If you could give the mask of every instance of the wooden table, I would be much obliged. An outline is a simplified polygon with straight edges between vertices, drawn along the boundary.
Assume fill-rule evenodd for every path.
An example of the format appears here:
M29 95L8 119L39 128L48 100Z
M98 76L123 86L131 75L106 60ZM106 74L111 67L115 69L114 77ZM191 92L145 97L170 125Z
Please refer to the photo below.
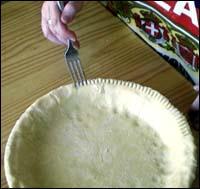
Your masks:
M1 77L2 81L2 102L1 106L2 110L1 123L1 145L2 149L1 154L1 187L7 187L7 184L4 173L4 165L3 161L5 145L12 128L19 117L26 109L30 105L39 97L60 86L70 83L71 79L64 62L63 55L64 47L55 45L44 38L40 26L40 13L42 2L19 2L15 1L2 4L2 73ZM183 112L186 113L191 103L196 95L192 89L192 85L187 81L155 52L139 38L117 18L107 11L103 6L96 2L88 2L84 7L71 26L76 32L80 40L81 45L80 54L85 71L88 78L111 78L132 81L151 87L159 91L171 100L171 102Z

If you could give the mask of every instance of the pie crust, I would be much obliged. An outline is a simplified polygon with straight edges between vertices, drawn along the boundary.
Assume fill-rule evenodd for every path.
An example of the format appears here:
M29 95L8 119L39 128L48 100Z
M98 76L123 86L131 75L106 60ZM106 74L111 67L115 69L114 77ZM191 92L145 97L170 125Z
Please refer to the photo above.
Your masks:
M16 123L9 137L5 151L5 172L9 187L32 188L41 187L51 188L72 187L143 187L151 188L164 187L189 187L194 178L194 169L196 168L195 147L188 123L185 118L169 101L169 100L156 91L132 82L127 82L109 79L96 79L92 80L88 80L87 84L77 89L72 84L60 87L40 98L34 103L24 112Z

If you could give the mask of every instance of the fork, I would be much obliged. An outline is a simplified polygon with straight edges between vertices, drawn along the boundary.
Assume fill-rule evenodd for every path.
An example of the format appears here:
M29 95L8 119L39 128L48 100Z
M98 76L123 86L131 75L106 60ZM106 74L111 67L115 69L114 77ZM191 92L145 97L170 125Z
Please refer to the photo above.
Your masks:
M73 81L75 85L75 87L78 87L87 83L84 71L83 70L79 56L78 50L75 48L74 47L72 41L68 39L67 42L67 48L65 50L64 55L65 61L68 67L72 77ZM64 5L68 2L61 1L57 1L57 5L60 11L61 11L64 9Z

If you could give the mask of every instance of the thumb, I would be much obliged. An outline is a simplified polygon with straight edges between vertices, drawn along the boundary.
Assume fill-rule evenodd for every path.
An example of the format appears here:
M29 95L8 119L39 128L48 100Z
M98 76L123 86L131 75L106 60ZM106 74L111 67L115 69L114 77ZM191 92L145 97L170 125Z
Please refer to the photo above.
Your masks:
M199 92L199 85L196 85L193 87L195 91Z
M63 12L62 10L61 19L62 23L67 24L71 22L72 22L72 21L74 18L77 12L80 11L80 10L82 6L83 2L75 1L69 1L65 6Z

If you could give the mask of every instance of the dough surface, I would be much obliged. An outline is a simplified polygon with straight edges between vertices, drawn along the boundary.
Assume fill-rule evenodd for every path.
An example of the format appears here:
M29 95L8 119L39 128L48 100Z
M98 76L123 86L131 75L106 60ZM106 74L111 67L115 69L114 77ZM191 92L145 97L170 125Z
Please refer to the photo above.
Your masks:
M125 84L95 80L86 86L76 89L71 85L64 86L57 89L42 97L29 107L17 122L9 138L6 148L5 162L6 176L10 187L104 187L188 187L194 177L193 170L195 166L194 149L193 140L187 124L182 115L173 108L166 99L156 92L150 89L149 92L139 85L126 86Z

